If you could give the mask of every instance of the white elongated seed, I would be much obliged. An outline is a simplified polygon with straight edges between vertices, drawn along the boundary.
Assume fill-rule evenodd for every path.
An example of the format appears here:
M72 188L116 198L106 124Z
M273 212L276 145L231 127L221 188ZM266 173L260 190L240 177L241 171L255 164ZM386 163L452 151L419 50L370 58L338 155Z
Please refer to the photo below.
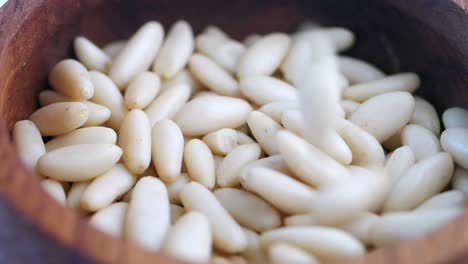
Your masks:
M415 209L418 210L427 210L442 209L455 207L458 208L463 208L465 201L465 197L462 191L457 190L454 190L450 191L446 191L434 196L426 201L417 208Z
M223 160L216 169L216 181L218 186L223 187L233 187L238 185L240 181L240 176L242 168L251 162L258 160L261 154L261 149L259 145L254 143L255 144L249 144L241 145L233 149Z
M379 69L373 65L369 63L359 59L345 56L341 56L338 58L339 66L340 70L345 77L349 80L349 82L353 84L364 83L384 78L385 74Z
M369 99L378 95L390 92L401 91L412 93L417 90L420 84L420 80L417 74L411 73L400 73L398 74L392 75L379 79L363 83L353 85L344 90L343 95L345 99L353 100L359 102L363 102Z
M202 141L198 139L193 139L185 144L184 153L184 159L187 170L189 176L192 180L201 184L207 188L210 189L214 188L216 179L215 176L215 165L213 155L207 145Z
M122 122L119 132L119 137L118 142L123 151L123 162L130 171L136 174L141 174L149 167L151 160L151 127L148 119L145 113L142 110L136 109L128 113Z
M166 119L172 119L175 115L184 105L190 97L191 93L191 89L188 83L182 82L175 82L172 86L165 89L145 110L146 113L150 121L151 127L159 121Z
M340 102L342 108L345 113L345 117L348 118L350 117L352 113L353 113L357 110L360 105L360 104L354 101L348 100L342 100L341 103Z
M383 142L388 139L406 125L411 118L414 108L414 98L407 92L389 92L372 98L361 104L359 108L350 116L349 120L362 128L374 136L379 142Z
M79 101L87 106L89 111L88 115L88 119L86 121L83 125L85 127L93 126L97 126L102 124L108 120L111 116L111 112L108 108L98 104L88 101ZM41 106L44 106L60 102L71 102L76 101L57 92L50 90L45 90L39 93L39 101Z
M145 71L138 74L130 81L128 86L125 92L124 100L125 104L128 109L143 109L147 107L153 100L158 94L160 89L160 81L159 77L155 74L149 71Z
M451 154L456 164L468 170L468 129L462 128L451 128L444 131L441 136L441 140L442 148L447 152Z
M279 212L269 204L257 196L256 196L245 191L233 188L221 188L214 191L214 194L220 203L239 224L255 231L262 232L281 226L281 217Z
M432 104L425 100L415 95L415 106L413 114L411 118L410 123L419 125L424 127L428 129L433 132L436 136L440 136L440 130L441 130L439 118L436 110Z
M170 204L170 211L171 225L174 225L180 217L182 217L185 213L185 209L181 206L173 204Z
M210 223L208 219L204 214L194 211L188 213L181 217L169 231L165 240L162 250L167 253L176 257L182 260L198 263L205 263L211 258L212 244L212 237Z
M92 226L101 231L115 237L122 237L124 232L124 225L128 207L128 203L124 202L117 202L102 209L95 213L91 216L89 221Z
M289 176L270 169L258 167L249 169L240 179L243 188L256 194L264 199L283 212L290 214L304 213L310 211L310 205L316 198L316 193L313 189Z
M468 197L468 171L460 167L456 167L453 177L452 184L453 189L462 191L464 193L465 197Z
M249 76L240 79L240 89L243 95L248 99L258 105L261 106L274 102L281 101L293 101L297 100L297 91L294 87L289 84L274 77L258 75L254 75L253 76Z
M72 131L82 126L86 121L88 119L89 111L85 104L78 102L63 102L61 103L54 103L41 108L35 111L29 118L37 127L41 133L42 136L54 136L64 134Z
M441 152L418 162L407 170L393 186L391 191L384 205L384 212L410 210L415 208L431 197L438 193L450 182L454 169L453 161L450 155L447 153ZM417 188L417 192L413 191Z
M180 204L180 193L182 189L190 180L188 174L184 173L181 173L181 174L177 179L176 181L166 184L170 202L173 204Z
M94 179L88 186L82 195L80 203L82 208L88 211L97 211L109 205L132 188L136 181L137 180L136 175L132 174L123 164L118 164L102 175Z
M117 139L117 135L115 131L109 128L103 127L88 127L84 128L81 128L65 134L56 137L46 143L45 146L47 152L60 148L72 145L87 144L115 144Z
M291 171L300 179L306 183L320 187L328 185L332 185L349 176L349 172L339 163L318 149L301 138L287 131L282 131L278 133L277 137L280 153Z
M382 147L375 137L356 125L348 121L344 120L343 126L340 130L340 134L343 139L349 147L352 152L352 164L357 166L368 167L383 167L385 160L385 156L384 151Z
M161 179L166 182L174 182L180 175L182 164L184 148L184 139L180 129L172 120L163 120L158 122L153 126L151 134L152 141L151 145L152 151L152 160L158 174Z
M75 60L71 59L66 59L56 64L49 74L49 82L54 89L59 92L63 93L65 95L77 100L85 100L89 99L93 96L94 90L93 84L90 79L87 69L79 62Z
M66 197L64 189L61 184L57 181L52 179L45 179L41 181L41 186L44 191L45 191L54 199L59 203L65 205L66 203Z
M342 259L348 257L353 257L360 256L365 254L365 248L358 240L349 234L336 228L324 227L283 227L263 233L260 238L262 248L267 248L274 243L283 242L301 248L311 254L313 254L320 258L333 259Z
M114 166L119 160L122 154L122 150L118 147L112 144L81 144L60 148L44 154L39 160L37 166L39 172L43 175L61 181L84 181L92 179L104 173Z
M139 179L132 191L132 196L128 207L125 228L125 237L146 249L152 251L158 250L162 245L170 227L170 211L167 191L165 185L157 178L150 176L146 176Z
M298 247L292 246L286 243L279 242L271 245L268 250L269 259L270 263L274 264L289 263L313 264L318 264L319 262L314 256L310 254Z
M75 208L79 209L80 208L80 204L81 198L84 192L90 183L90 181L85 181L83 182L74 182L71 187L67 195L67 206L72 207L70 208Z
M125 89L129 81L139 73L147 70L154 60L161 45L164 35L164 30L160 23L152 21L146 23L128 40L126 44L113 60L109 69L109 76L120 89L121 90Z
M242 77L250 75L271 75L279 66L287 54L291 43L291 39L288 35L281 33L272 33L263 37L247 49L239 59L237 67L237 76Z
M282 117L285 112L289 110L295 110L299 108L298 103L295 101L275 101L277 102L272 102L263 106L257 110L267 115L271 118L278 123L282 123Z
M225 69L232 73L235 73L238 62L239 59L246 49L243 44L237 41L230 38L223 32L217 28L214 30L211 29L215 27L211 27L209 30L205 30L205 34L199 35L196 39L196 49L209 57Z
M21 160L26 167L31 170L35 172L37 162L41 156L42 156L46 153L46 149L42 138L40 132L34 123L28 120L23 120L15 123L12 134L16 150L19 155Z
M240 126L246 122L248 115L252 110L252 108L245 100L222 96L204 96L192 100L183 106L173 119L179 126L185 136L198 136L210 133L223 128L235 128Z
M109 43L102 47L103 52L111 59L114 59L126 45L126 41L124 40L118 40Z
M232 151L238 144L238 133L235 129L225 128L205 135L202 139L205 144L209 147L213 154L222 155L226 155Z
M247 239L242 229L222 206L211 192L203 186L194 182L192 182L185 185L181 193L181 200L186 210L191 211L198 211L205 215L209 220L212 228L214 247L222 251L228 253L236 253L244 251L247 246Z
M205 86L212 91L217 93L221 95L237 97L241 96L239 86L237 82L231 75L218 65L207 57L203 55L199 54L195 54L190 57L189 63L189 67L193 75Z
M448 209L406 212L402 212L385 214L381 217L377 219L371 228L370 234L373 244L380 247L392 244L399 241L412 239L427 234L431 232L452 220L463 212L463 208L446 208Z
M264 151L269 155L274 155L279 153L278 146L276 139L277 133L283 129L282 126L277 123L265 114L258 111L252 111L248 116L247 123L253 135Z
M127 109L125 105L123 97L119 90L112 80L104 74L96 71L92 71L89 73L92 82L94 86L94 96L90 100L95 103L104 106L110 110L111 114L110 118L107 122L108 125L114 129L118 130L122 121L127 113Z
M424 159L433 155L441 151L441 145L439 140L430 130L418 125L409 124L402 130L401 137L403 145L409 146L413 152L417 161Z
M442 116L443 122L446 129L451 128L467 128L468 130L468 112L466 109L458 107L453 107L446 110L445 110Z
M75 54L79 61L89 70L94 70L106 73L110 63L110 59L108 55L102 50L88 39L84 37L80 36L75 38L74 43L74 48Z
M260 244L259 235L255 232L251 230L244 228L243 229L244 233L247 238L248 243L247 247L242 253L242 254L246 259L249 263L256 263L263 264L267 263L265 254L264 253L260 246Z
M392 183L392 185L397 182L402 175L412 166L413 166L416 160L413 152L409 146L403 146L396 149L393 153L389 154L390 155L386 162L385 167L386 173Z
M189 23L183 21L178 21L172 26L167 35L166 39L160 49L157 56L152 69L164 79L168 79L172 77L184 68L194 48L194 38L192 29Z
M383 170L370 170L359 167L350 167L351 177L335 185L321 189L315 200L311 202L311 210L314 214L315 219L320 223L328 225L333 225L342 224L350 221L357 217L361 213L367 211L379 210L388 192L390 186L388 178L383 174Z

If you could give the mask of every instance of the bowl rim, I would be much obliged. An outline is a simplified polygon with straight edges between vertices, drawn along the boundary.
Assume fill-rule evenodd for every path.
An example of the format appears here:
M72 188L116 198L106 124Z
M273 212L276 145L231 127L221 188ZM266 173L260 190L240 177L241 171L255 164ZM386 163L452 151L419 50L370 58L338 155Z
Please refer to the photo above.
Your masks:
M0 159L4 165L0 169L0 192L10 205L36 227L45 233L49 237L59 242L62 246L73 249L92 260L105 263L169 263L173 264L186 263L159 252L150 252L128 241L113 237L97 230L88 223L85 217L81 215L74 209L61 205L40 188L40 181L36 174L28 170L22 163L14 147L10 136L10 132L3 117L0 117ZM375 250L361 257L346 260L346 263L405 263L412 264L416 262L421 263L428 263L451 262L468 259L468 231L468 211L466 206L463 214L434 232L426 236L414 240L404 241L392 246ZM29 14L44 1L35 1L26 8L17 8L19 0L9 0L0 10L0 26L8 23L4 13L20 18L12 31L8 32L0 27L0 63L2 60L4 50L12 43ZM466 12L468 12L468 0L450 0L455 3ZM0 88L5 87L4 83L0 82ZM333 261L330 263L344 263L341 261Z

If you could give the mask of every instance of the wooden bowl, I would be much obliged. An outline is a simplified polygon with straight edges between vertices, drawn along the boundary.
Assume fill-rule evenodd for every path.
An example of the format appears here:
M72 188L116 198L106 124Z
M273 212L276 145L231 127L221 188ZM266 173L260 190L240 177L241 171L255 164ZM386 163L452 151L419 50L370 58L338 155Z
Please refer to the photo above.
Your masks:
M55 240L60 244L55 251L63 251L66 247L97 262L144 263L179 263L163 255L150 253L122 240L112 238L96 231L74 210L60 206L40 189L38 179L22 166L11 143L10 132L14 123L21 119L26 119L37 106L37 93L47 86L47 73L56 62L71 55L73 37L83 35L101 45L113 40L126 38L147 20L157 20L168 26L178 19L187 19L198 32L210 24L218 25L237 39L249 33L264 33L274 31L292 32L301 21L308 18L326 25L346 26L357 34L357 43L349 53L374 63L388 73L407 71L414 71L420 74L423 80L421 95L435 103L439 111L451 106L468 106L468 16L466 12L468 0L449 1L399 0L377 1L312 1L264 0L252 1L244 0L228 1L202 0L194 1L172 0L114 1L90 0L81 1L43 0L29 1L23 0L10 0L0 11L0 188L2 196L17 210L38 228L44 241ZM468 213L432 234L414 241L408 241L392 247L375 251L368 255L351 261L350 263L460 263L468 261Z

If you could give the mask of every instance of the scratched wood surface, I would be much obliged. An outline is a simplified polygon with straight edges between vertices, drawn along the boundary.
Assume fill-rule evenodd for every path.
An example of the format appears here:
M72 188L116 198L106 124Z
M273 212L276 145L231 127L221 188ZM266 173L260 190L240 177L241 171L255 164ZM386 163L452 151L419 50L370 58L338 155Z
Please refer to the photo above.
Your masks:
M196 1L166 0L119 1L89 0L82 1L70 0L10 0L0 11L0 263L86 263L90 262L117 263L178 263L160 254L152 254L121 240L113 239L92 229L81 216L72 210L60 206L40 191L38 179L22 167L11 144L10 130L14 122L27 117L37 106L36 98L39 91L47 86L47 73L57 61L71 55L71 42L76 35L83 34L99 44L118 39L126 38L144 22L153 19L161 21L166 27L176 20L182 18L191 22L198 31L208 24L216 24L238 39L250 32L263 33L274 31L291 31L306 17L326 25L340 25L349 27L357 34L358 41L350 54L371 61L389 73L400 71L416 71L423 77L423 86L420 93L435 103L439 110L454 105L468 107L468 0L445 0L341 1L337 0L327 1L248 0L230 1L200 0ZM372 253L349 263L468 263L468 213L444 228L426 237Z

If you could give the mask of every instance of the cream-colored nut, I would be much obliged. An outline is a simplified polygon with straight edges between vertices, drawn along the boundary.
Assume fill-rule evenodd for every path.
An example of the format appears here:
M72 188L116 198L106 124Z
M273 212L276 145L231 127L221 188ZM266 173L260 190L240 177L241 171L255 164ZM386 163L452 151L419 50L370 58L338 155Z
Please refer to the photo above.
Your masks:
M93 180L82 194L80 203L82 208L88 211L98 211L109 205L132 188L138 178L133 174L122 164L117 164L110 170Z
M451 154L456 164L468 170L468 129L462 128L451 128L444 131L441 136L441 140L442 148L447 152Z
M409 124L402 130L401 137L403 145L409 146L413 152L417 161L424 159L433 155L441 151L441 145L439 139L428 129L419 125Z
M124 100L125 104L128 109L143 109L147 107L153 100L158 95L160 88L160 81L159 77L155 74L149 71L145 71L138 74L130 81L128 86L125 92Z
M78 102L63 102L59 103L56 103L45 106L35 111L29 118L37 127L41 133L42 136L56 136L70 132L82 126L87 120L89 115L89 111L85 104Z
M81 128L65 134L56 137L46 143L45 146L47 152L60 148L73 145L86 144L115 144L117 139L117 135L115 131L109 128L103 127L88 127L84 128Z
M215 165L213 155L207 145L202 141L198 139L193 139L185 144L184 151L184 160L189 176L192 180L201 184L207 188L210 189L214 188L216 179L215 176Z
M237 76L242 77L250 75L271 75L279 66L287 54L291 43L291 39L288 35L281 33L271 33L271 34L264 36L253 45L249 47L239 59L237 67Z
M240 179L243 188L256 194L264 199L283 212L290 214L304 213L310 211L311 204L316 198L316 191L292 177L270 169L258 167L253 167L248 170Z
M81 63L75 60L71 59L66 59L56 64L49 74L49 82L54 89L64 94L65 95L77 100L85 100L89 99L93 96L94 92L94 88L87 70Z
M158 174L161 179L166 182L173 182L180 176L182 164L184 148L184 139L180 129L172 120L163 120L158 122L153 126L151 134L152 141L151 145L152 149L152 160Z
M160 75L164 79L168 79L172 77L184 68L194 48L194 38L192 29L189 23L182 20L175 22L169 31L165 40L158 53L153 65L153 71Z
M210 133L223 128L235 128L240 126L246 122L248 115L252 110L252 108L245 100L222 96L204 96L192 100L183 106L173 119L179 126L185 136L198 136Z
M414 107L414 100L411 94L407 92L391 92L376 96L366 101L350 116L349 120L362 128L374 136L379 142L383 142L395 134L408 123L413 113Z
M121 90L124 90L131 79L133 78L139 73L147 70L154 60L163 40L164 34L164 30L160 23L152 21L146 23L128 40L126 44L113 60L109 69L109 76Z
M40 132L34 123L28 120L23 120L15 123L12 134L14 143L21 160L26 167L31 170L35 172L37 161L46 153L46 149L42 138Z
M84 37L80 36L75 38L74 43L74 48L75 54L79 61L89 70L94 70L106 73L110 63L110 59L108 55L102 50L88 39Z
M122 122L119 132L118 143L123 151L123 162L130 171L136 174L141 174L149 167L151 160L151 129L149 121L145 113L142 110L136 109L128 113Z
M150 121L151 127L159 121L166 119L172 119L181 108L183 107L190 97L192 91L189 84L185 82L176 82L164 90L145 110L146 114L147 114Z
M159 179L151 176L147 176L139 179L132 191L132 196L128 206L125 227L125 237L129 240L146 249L152 251L156 251L162 246L170 227L170 209L166 187Z
M412 210L431 197L440 192L450 182L454 169L454 165L451 156L447 153L442 152L429 157L418 162L407 170L394 185L384 205L384 212ZM419 190L416 192L413 190Z
M269 230L280 226L281 222L281 217L279 212L273 207L262 199L255 195L249 193L245 191L233 188L220 188L214 191L214 194L220 203L239 224L256 231L261 232Z
M356 84L351 86L344 90L343 95L345 99L353 100L359 102L363 102L369 99L378 95L390 92L401 91L412 93L417 90L420 84L420 79L417 74L411 73L401 73L392 75L379 79L363 83Z

